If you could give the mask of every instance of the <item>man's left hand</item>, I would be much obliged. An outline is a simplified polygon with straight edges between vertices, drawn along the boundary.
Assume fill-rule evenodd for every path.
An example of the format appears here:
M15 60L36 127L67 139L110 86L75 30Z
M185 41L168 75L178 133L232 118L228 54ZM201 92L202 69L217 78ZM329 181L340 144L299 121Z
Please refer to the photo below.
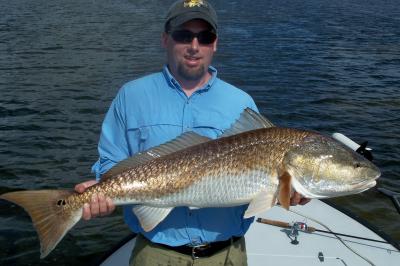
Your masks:
M290 204L291 206L300 205L304 205L308 203L312 199L306 198L304 196L297 192L294 192L290 199Z

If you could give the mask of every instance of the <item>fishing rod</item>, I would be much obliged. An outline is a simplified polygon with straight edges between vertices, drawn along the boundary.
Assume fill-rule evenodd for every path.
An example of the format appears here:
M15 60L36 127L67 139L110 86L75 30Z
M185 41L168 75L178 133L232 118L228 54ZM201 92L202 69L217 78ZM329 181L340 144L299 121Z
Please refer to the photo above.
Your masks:
M308 233L319 232L342 236L353 238L370 241L382 243L389 244L387 241L383 241L374 239L361 237L352 235L344 234L331 231L317 229L314 227L309 226L305 223L301 222L296 222L292 224L280 221L273 220L261 218L258 218L256 221L260 223L265 224L291 229L293 231L302 231ZM292 244L297 244L295 240Z

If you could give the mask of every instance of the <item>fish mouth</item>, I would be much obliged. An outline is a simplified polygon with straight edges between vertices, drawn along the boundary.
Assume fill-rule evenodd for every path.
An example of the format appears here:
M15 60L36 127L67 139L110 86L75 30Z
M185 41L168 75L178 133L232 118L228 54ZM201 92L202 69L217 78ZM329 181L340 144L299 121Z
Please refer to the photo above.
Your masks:
M373 187L377 184L376 180L374 179L375 180L370 180L363 182L360 183L356 185L349 185L345 186L343 190L324 194L325 196L325 198L331 197L335 197L351 195L361 193Z
M320 199L336 197L349 195L356 194L363 192L375 186L377 182L375 181L379 176L374 179L358 183L354 185L344 185L335 190L329 191L323 191L323 190L316 192L312 192L304 187L296 178L292 178L292 185L295 191L301 194L307 198L315 198Z
M371 180L363 182L354 187L354 189L353 191L357 192L355 193L360 193L373 187L377 184L376 180L374 179L375 180Z
M379 169L375 169L377 170L374 178L367 180L363 182L361 182L355 185L353 188L356 192L356 193L360 193L373 187L377 184L377 181L376 181L381 175L381 171L380 173Z

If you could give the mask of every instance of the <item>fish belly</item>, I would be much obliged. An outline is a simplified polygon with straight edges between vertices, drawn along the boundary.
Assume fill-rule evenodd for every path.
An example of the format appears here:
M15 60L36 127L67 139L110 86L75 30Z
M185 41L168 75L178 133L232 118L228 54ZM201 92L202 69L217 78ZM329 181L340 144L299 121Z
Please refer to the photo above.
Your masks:
M261 191L265 191L266 190L272 194L276 191L276 186L266 174L264 171L250 171L245 174L241 175L205 176L188 187L178 192L169 194L159 198L155 198L145 202L144 204L153 206L168 207L185 206L202 208L207 207L225 207L242 205L248 203Z

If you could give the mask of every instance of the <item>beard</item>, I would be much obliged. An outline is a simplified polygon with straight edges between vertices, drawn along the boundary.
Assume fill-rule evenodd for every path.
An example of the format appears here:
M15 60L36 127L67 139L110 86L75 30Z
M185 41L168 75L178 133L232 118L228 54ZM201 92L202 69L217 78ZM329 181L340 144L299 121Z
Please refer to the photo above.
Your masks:
M190 68L181 63L182 64L178 64L178 70L177 68L178 74L178 75L185 79L185 80L192 81L200 80L205 74L206 72L204 65L200 65L199 67L195 68Z

